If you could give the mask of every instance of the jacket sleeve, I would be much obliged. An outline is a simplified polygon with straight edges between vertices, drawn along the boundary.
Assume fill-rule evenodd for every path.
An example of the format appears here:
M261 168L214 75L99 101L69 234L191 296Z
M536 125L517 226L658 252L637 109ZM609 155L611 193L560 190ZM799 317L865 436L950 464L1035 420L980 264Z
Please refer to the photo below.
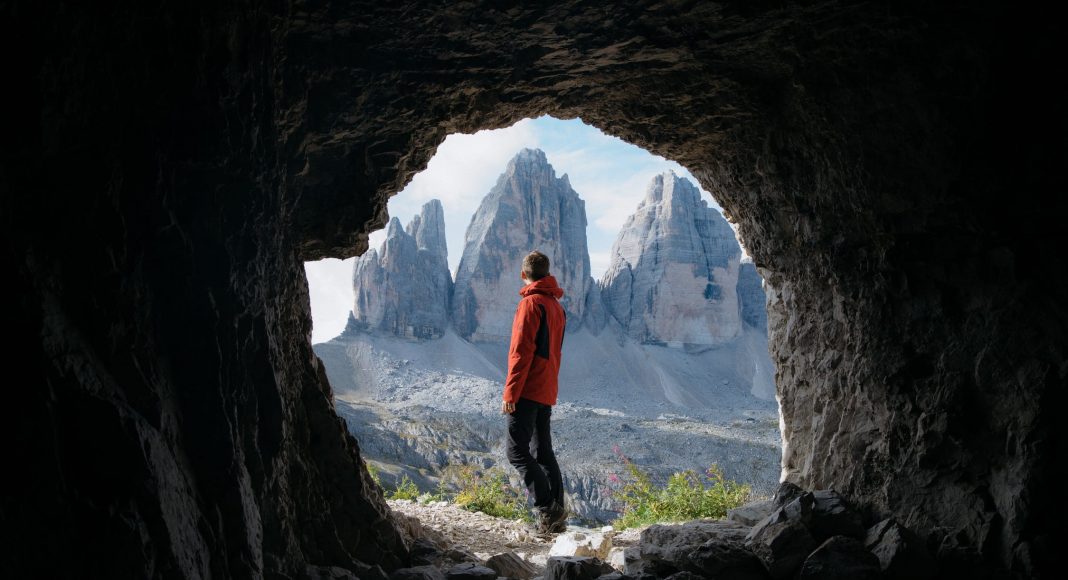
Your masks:
M534 356L535 346L535 337L540 320L536 313L533 301L524 299L519 302L513 323L508 361L508 369L503 396L503 401L514 403L520 398Z

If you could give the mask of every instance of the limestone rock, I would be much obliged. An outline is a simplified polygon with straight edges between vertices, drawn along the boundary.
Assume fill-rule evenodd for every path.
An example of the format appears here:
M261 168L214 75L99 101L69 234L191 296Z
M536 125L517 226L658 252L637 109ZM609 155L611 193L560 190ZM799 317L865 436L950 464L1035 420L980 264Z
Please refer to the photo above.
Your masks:
M597 558L591 557L565 556L549 557L546 565L545 576L546 580L594 580L603 575L615 573L611 566Z
M645 197L634 214L628 218L613 246L610 266L601 281L602 297L607 309L629 335L640 341L673 345L717 345L738 337L742 331L742 318L737 290L741 252L732 229L720 213L706 204L697 188L687 180L670 172L656 176L648 187Z
M475 563L468 562L455 565L448 569L445 575L447 580L495 580L499 574L496 571L486 566Z
M859 540L843 536L836 536L827 540L808 556L797 575L797 580L877 580L880 576L880 564L875 555L868 551Z
M742 546L739 542L726 542L714 539L703 544L688 555L687 565L691 571L707 577L725 580L764 580L768 578L768 574L761 560L751 551Z
M780 521L768 524L755 529L755 534L744 543L754 554L761 559L770 575L777 580L790 578L817 544L800 518Z
M390 574L390 580L445 580L446 576L436 567L428 565L420 566L399 569Z
M447 249L445 245L443 209L439 200L432 200L423 206L421 213L413 218L405 232L395 217L389 222L386 239L378 251L370 250L355 261L353 273L354 304L347 332L359 331L380 332L413 339L430 339L442 336L448 324L448 307L452 284L447 262Z
M812 515L812 511L814 503L814 495L810 492L801 492L773 511L766 517L751 528L747 533L746 538L747 542L755 538L762 533L765 528L789 521L796 521L807 527Z
M727 515L727 519L746 526L754 526L767 517L775 510L776 506L773 500L761 500L759 501L751 502L728 511Z
M452 318L455 329L461 336L477 341L507 342L522 283L520 277L522 258L532 250L539 250L549 256L551 272L565 292L561 302L567 312L569 329L576 329L582 324L588 292L592 282L587 244L585 203L572 188L566 175L557 178L543 151L524 149L513 158L495 185L482 201L465 234L465 245L457 273L452 308Z
M494 570L500 576L525 580L533 577L537 573L537 569L529 563L520 558L514 552L505 552L493 556L486 560L485 566Z
M739 274L737 284L737 290L741 313L742 322L746 325L767 334L767 317L766 296L763 286L763 280L752 261L746 258L741 261L739 268Z
M587 530L571 530L557 536L554 543L549 552L549 556L583 556L594 557L604 560L608 559L612 545L611 534L603 532L591 532Z
M654 525L642 531L638 545L642 560L667 562L680 569L692 551L711 540L723 543L740 543L744 538L749 528L726 520L700 520L680 524L664 525Z
M921 538L911 531L897 523L894 519L889 518L878 523L867 531L864 546L878 558L882 572L888 578L894 580L916 579L923 580L934 577L936 569L934 560Z
M776 506L780 507L785 505L805 492L800 486L788 481L781 482L774 495L773 500Z
M833 490L819 490L812 493L813 501L808 527L814 536L820 540L839 535L861 539L865 531L861 516L840 494Z

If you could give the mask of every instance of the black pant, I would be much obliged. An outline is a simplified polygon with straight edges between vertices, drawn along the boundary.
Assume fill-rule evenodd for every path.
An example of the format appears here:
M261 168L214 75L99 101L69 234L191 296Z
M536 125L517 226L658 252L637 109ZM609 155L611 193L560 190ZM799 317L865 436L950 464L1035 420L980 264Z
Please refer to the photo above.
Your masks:
M510 462L519 472L529 492L533 497L535 508L544 513L555 503L562 508L564 504L562 476L553 450L550 430L551 406L521 398L517 401L515 411L508 416L508 438L507 455Z

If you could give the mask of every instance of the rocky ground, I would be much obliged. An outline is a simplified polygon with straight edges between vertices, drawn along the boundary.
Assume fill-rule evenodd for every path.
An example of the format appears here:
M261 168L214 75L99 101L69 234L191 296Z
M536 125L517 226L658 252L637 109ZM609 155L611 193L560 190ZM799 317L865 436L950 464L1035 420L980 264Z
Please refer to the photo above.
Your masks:
M868 521L834 490L806 491L784 482L772 497L731 510L726 518L657 525L618 532L609 527L594 529L570 526L565 533L538 537L526 524L466 511L445 502L422 503L404 500L388 502L412 552L412 566L392 572L388 580L497 580L501 578L568 580L631 580L725 578L736 580L760 580L794 578L800 580L910 578L923 580L934 577L938 567L926 543L910 530L891 519Z
M616 532L609 526L594 529L571 525L564 535L549 536L536 534L530 523L490 516L480 512L470 512L450 503L441 501L423 503L409 500L388 500L390 507L396 512L418 520L423 528L430 530L451 547L468 552L482 561L505 552L513 552L521 559L540 569L544 567L555 545L559 542L560 546L557 552L565 551L569 541L579 536L593 539L603 556L608 559L612 550L619 550L636 545L641 529L634 529ZM558 555L573 555L577 548L577 542L570 554L553 554Z
M568 339L579 352L599 352L597 361L576 360L562 372L560 400L553 411L553 442L561 463L575 523L603 524L615 517L618 507L611 496L611 475L623 471L622 454L662 481L675 472L690 469L700 473L715 462L729 479L752 485L755 496L771 495L779 481L781 453L777 403L753 397L729 363L736 352L730 349L693 353L663 347L627 344L620 348L606 348L604 339L580 330ZM447 466L466 464L487 468L498 466L514 477L503 450L504 422L499 410L503 371L492 362L507 359L491 345L473 344L448 333L432 345L385 337L347 336L316 345L336 393L336 408L358 440L366 457L381 468L383 483L388 487L406 474L424 491L433 490ZM632 380L628 364L654 376L642 381ZM718 375L709 374L709 368L721 369Z

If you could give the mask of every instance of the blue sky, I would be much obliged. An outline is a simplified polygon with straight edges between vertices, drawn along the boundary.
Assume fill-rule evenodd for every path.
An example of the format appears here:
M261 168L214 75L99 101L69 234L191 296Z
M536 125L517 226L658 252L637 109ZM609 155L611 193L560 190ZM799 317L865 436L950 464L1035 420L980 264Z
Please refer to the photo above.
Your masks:
M450 268L454 274L461 258L464 235L472 215L513 156L524 147L542 149L557 175L568 174L572 187L586 203L588 226L587 233L593 277L598 280L608 266L611 247L621 227L643 198L648 184L656 174L671 170L697 184L696 179L682 166L604 133L578 119L562 120L546 117L526 119L508 128L450 135L442 143L424 171L416 175L404 189L390 200L388 211L406 225L426 201L436 198L443 203ZM351 273L353 259L306 262L313 318L313 343L328 340L343 330L352 302ZM384 239L384 229L371 234L371 247L378 248ZM710 206L720 208L709 194L702 189L703 197Z

